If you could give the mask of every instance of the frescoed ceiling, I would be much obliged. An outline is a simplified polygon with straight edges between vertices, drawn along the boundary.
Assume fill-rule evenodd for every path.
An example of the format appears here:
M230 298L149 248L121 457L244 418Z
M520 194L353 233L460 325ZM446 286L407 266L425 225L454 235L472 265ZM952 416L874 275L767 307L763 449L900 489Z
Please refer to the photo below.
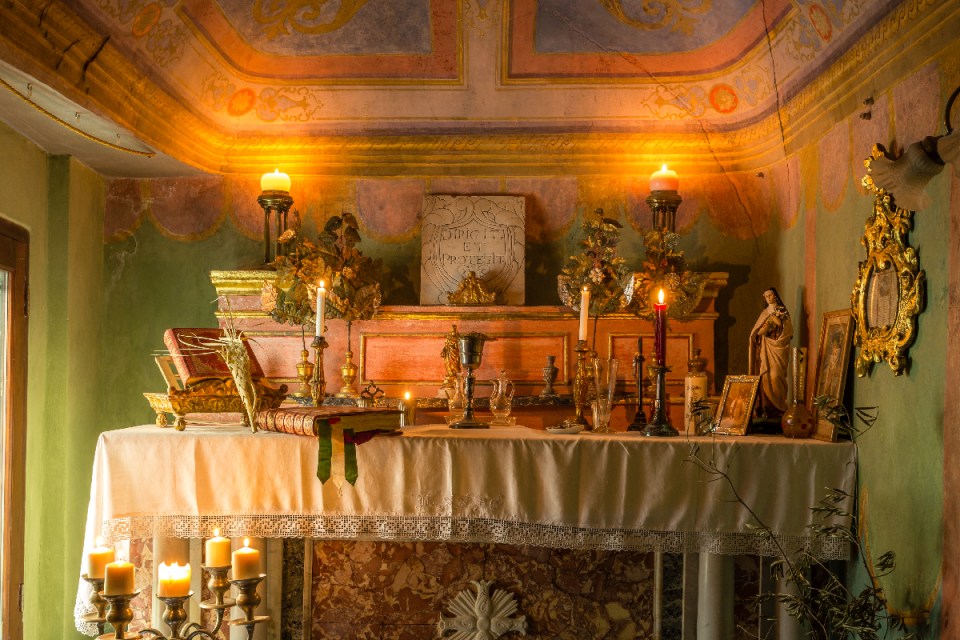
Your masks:
M358 173L362 164L383 164L383 174L395 171L400 158L435 151L479 151L496 157L497 145L520 157L551 142L573 151L604 136L617 136L618 154L638 157L672 148L678 153L717 155L719 145L743 146L743 135L776 149L771 118L787 103L898 4L892 0L427 0L54 0L42 3L14 0L0 7L0 58L20 73L66 97L149 148L206 172L256 173L267 158L313 173ZM24 78L0 71L14 90L25 96ZM724 143L705 139L711 132L741 134ZM18 125L5 106L0 118ZM489 173L503 172L494 158Z

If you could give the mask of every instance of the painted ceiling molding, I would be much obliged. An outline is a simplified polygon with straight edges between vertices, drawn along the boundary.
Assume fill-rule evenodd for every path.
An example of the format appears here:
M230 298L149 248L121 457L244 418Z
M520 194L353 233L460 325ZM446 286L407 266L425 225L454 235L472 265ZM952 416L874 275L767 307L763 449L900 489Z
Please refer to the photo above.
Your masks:
M331 12L310 16L304 2L289 2L273 13L243 0L200 1L52 0L39 7L28 0L11 0L0 7L0 56L93 112L116 122L159 151L209 173L255 175L274 164L300 175L400 176L646 174L662 161L683 165L687 173L702 174L754 170L782 160L853 112L881 75L893 85L904 70L891 63L897 57L960 48L953 34L960 30L960 6L916 0L692 0L664 2L662 15L631 13L636 4L615 0L459 0L343 0ZM483 21L463 17L483 11ZM498 24L502 36L485 35Z

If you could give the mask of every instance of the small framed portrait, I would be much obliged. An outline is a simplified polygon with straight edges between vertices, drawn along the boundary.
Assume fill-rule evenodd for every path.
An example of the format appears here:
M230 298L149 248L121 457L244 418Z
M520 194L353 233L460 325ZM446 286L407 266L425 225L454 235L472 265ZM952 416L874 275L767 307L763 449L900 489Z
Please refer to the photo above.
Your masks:
M713 432L717 434L732 435L745 435L748 430L756 399L760 378L755 375L742 375L740 376L727 376L715 417Z
M813 407L815 398L826 395L839 405L843 401L846 379L851 355L854 319L850 309L826 312L823 317L819 339L817 366L817 371L808 406ZM836 426L818 415L818 425L814 437L822 440L833 441L837 439Z

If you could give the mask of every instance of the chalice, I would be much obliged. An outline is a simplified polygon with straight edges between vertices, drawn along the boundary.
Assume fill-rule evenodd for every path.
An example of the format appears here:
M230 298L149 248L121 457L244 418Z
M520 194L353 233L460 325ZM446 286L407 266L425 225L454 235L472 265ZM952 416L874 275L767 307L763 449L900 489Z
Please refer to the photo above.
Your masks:
M475 380L474 372L480 366L484 342L495 340L481 333L471 331L471 333L459 335L460 365L467 371L464 384L465 408L462 419L451 424L450 428L467 429L489 428L489 423L475 419L473 407Z

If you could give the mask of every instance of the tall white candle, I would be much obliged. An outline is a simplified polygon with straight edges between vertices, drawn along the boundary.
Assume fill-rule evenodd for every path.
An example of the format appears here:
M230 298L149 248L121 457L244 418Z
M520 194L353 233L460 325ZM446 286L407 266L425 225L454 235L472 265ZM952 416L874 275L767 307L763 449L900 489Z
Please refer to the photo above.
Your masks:
M103 579L106 564L113 562L115 559L114 549L103 546L102 538L96 537L96 547L88 552L87 557L87 577L93 579Z
M324 332L325 296L326 298L325 284L323 280L320 280L317 292L316 334L314 335L322 336Z
M181 567L177 562L170 565L162 562L158 567L158 582L157 595L161 597L182 596L187 596L190 591L191 568L189 563Z
M253 578L260 576L260 551L249 547L249 539L245 538L243 547L233 552L232 557L232 579L237 580Z
M228 538L220 536L219 529L214 529L214 536L206 541L205 546L205 561L207 566L214 567L224 567L230 565L231 561L231 543Z
M583 287L581 295L580 319L578 340L583 341L587 341L587 336L589 309L590 293L588 287Z

